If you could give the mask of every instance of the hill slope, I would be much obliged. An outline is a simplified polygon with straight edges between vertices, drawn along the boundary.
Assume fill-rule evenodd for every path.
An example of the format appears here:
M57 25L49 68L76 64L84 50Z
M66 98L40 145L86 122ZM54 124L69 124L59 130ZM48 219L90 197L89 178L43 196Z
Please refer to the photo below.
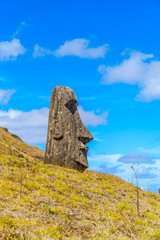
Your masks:
M8 154L14 156L23 157L27 157L32 158L32 157L40 159L43 159L44 155L44 152L36 147L29 145L25 143L17 136L15 134L9 133L7 128L4 128L0 127L0 154Z
M152 193L144 192L140 190L140 217L137 217L136 206L136 188L130 184L115 176L94 172L87 170L82 174L74 170L51 165L44 165L43 162L33 156L42 157L44 153L36 148L29 146L2 129L0 129L0 143L2 138L4 144L1 144L0 163L0 237L2 233L18 237L14 239L69 239L73 240L84 239L92 239L96 240L105 239L133 239L140 240L155 239L160 239L160 196ZM19 238L21 234L25 234L23 238ZM18 149L21 152L13 151Z

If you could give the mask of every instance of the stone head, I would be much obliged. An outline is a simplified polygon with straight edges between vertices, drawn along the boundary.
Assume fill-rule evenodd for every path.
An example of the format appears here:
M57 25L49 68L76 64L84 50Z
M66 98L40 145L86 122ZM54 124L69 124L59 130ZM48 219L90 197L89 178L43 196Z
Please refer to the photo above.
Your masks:
M82 171L88 167L87 156L88 146L87 148L86 143L90 142L93 138L89 131L87 129L82 122L77 109L78 101L73 90L67 87L63 86L56 86L52 93L50 107L48 126L48 132L46 149L45 158L44 162L71 168L75 169L82 170Z

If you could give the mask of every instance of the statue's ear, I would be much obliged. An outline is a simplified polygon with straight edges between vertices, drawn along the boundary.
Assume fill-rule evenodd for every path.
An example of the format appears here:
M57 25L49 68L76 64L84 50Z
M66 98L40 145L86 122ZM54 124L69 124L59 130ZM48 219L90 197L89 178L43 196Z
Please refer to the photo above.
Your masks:
M50 117L49 123L50 121L50 129L52 137L56 140L61 140L63 137L64 130L62 120L62 107L58 100L56 98L55 101L50 110L51 111L50 114L49 119Z

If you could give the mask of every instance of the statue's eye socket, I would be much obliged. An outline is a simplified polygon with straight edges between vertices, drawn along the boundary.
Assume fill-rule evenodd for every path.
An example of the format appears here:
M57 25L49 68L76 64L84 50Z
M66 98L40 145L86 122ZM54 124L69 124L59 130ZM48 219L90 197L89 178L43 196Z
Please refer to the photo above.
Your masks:
M76 100L72 100L68 101L65 105L68 110L73 114L76 112L78 103Z

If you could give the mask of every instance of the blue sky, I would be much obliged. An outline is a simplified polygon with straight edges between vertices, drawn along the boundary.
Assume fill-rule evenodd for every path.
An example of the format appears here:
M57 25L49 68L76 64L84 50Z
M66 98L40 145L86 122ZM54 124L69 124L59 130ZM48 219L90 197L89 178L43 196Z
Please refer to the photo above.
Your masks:
M0 1L0 87L0 126L4 126L21 137L28 143L45 149L48 115L51 92L56 85L68 86L74 90L79 101L79 111L84 123L93 135L95 140L88 144L89 148L88 158L90 169L114 174L128 181L132 182L132 171L130 167L132 164L138 173L140 186L144 189L148 189L148 184L151 191L158 192L160 179L160 57L160 14L160 2L155 0L127 1L99 1L95 0L63 1L7 1Z

